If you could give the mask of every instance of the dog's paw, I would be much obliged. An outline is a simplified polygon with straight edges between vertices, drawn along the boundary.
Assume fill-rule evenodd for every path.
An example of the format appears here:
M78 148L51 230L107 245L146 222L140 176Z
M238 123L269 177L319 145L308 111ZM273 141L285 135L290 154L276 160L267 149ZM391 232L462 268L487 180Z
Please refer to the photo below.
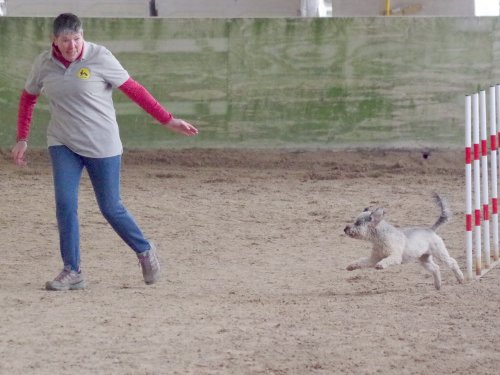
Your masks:
M379 262L379 264L378 262L375 266L375 269L380 270L384 269L385 267L385 265Z
M348 265L346 269L349 271L352 271L357 269L360 268L357 264L352 264Z

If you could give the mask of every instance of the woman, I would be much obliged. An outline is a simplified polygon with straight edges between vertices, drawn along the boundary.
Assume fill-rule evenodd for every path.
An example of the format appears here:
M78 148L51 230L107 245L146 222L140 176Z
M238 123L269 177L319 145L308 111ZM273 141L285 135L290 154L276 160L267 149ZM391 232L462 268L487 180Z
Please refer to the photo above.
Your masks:
M115 57L103 46L84 41L82 23L75 14L66 13L58 16L53 23L53 41L51 50L44 52L37 57L20 97L17 128L17 141L12 150L12 156L16 165L26 165L25 156L32 114L41 91L49 98L51 117L47 132L48 145L52 166L55 191L56 210L63 269L55 279L46 283L46 290L71 290L84 289L86 285L80 266L80 243L78 213L78 191L83 168L87 170L102 214L121 238L135 251L140 262L145 283L153 285L160 277L160 264L153 244L147 240L135 221L121 201L120 192L120 173L122 146L112 100L112 88L117 87L163 125L173 131L188 136L195 136L199 131L188 122L175 118L160 105L145 88L131 78Z

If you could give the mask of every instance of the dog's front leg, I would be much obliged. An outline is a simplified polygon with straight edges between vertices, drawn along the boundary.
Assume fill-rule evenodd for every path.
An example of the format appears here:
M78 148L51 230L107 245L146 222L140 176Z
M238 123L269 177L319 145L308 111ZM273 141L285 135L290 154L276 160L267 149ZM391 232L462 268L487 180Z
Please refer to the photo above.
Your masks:
M357 269L373 267L376 263L376 259L375 261L372 257L364 257L366 258L362 258L351 264L347 267L347 270L350 271Z
M388 257L384 258L377 263L376 262L375 268L379 270L384 269L388 267L393 265L397 265L402 263L402 256L399 252L398 254L392 254Z

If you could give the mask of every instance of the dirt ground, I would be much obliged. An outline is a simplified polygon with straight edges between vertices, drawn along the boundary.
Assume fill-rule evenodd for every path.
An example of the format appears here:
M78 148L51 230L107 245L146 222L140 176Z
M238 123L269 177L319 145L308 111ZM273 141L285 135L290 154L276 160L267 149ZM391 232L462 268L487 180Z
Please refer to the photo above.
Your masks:
M55 277L61 268L55 219L50 167L45 150L29 153L30 165L26 168L13 167L6 149L0 156L0 185L2 193L0 235L3 250L0 265L0 374L338 374L498 374L500 366L500 269L493 269L480 279L459 285L451 272L442 264L443 288L436 292L431 277L416 263L381 270L346 271L347 264L369 253L370 244L348 238L342 231L365 207L385 206L388 220L397 225L432 225L439 214L430 197L435 190L447 198L454 213L452 221L439 229L452 255L464 269L464 172L462 151L434 150L426 159L420 150L307 150L188 150L153 152L125 151L121 189L124 201L150 239L157 243L165 273L159 284L145 286L135 256L112 230L99 213L87 176L83 179L80 200L82 267L89 284L88 290L73 292L48 292L43 289L45 282Z

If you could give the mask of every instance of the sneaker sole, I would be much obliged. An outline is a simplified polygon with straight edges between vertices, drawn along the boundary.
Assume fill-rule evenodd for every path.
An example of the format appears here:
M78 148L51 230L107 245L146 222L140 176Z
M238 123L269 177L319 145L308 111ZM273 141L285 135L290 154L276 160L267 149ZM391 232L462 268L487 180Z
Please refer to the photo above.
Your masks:
M82 290L86 288L86 284L84 280L81 281L81 282L67 286L64 286L59 288L51 284L51 282L47 282L46 285L46 290L53 291L58 291L77 290Z
M150 285L155 283L160 280L160 273L158 272L152 279L144 280L145 282L145 284Z

